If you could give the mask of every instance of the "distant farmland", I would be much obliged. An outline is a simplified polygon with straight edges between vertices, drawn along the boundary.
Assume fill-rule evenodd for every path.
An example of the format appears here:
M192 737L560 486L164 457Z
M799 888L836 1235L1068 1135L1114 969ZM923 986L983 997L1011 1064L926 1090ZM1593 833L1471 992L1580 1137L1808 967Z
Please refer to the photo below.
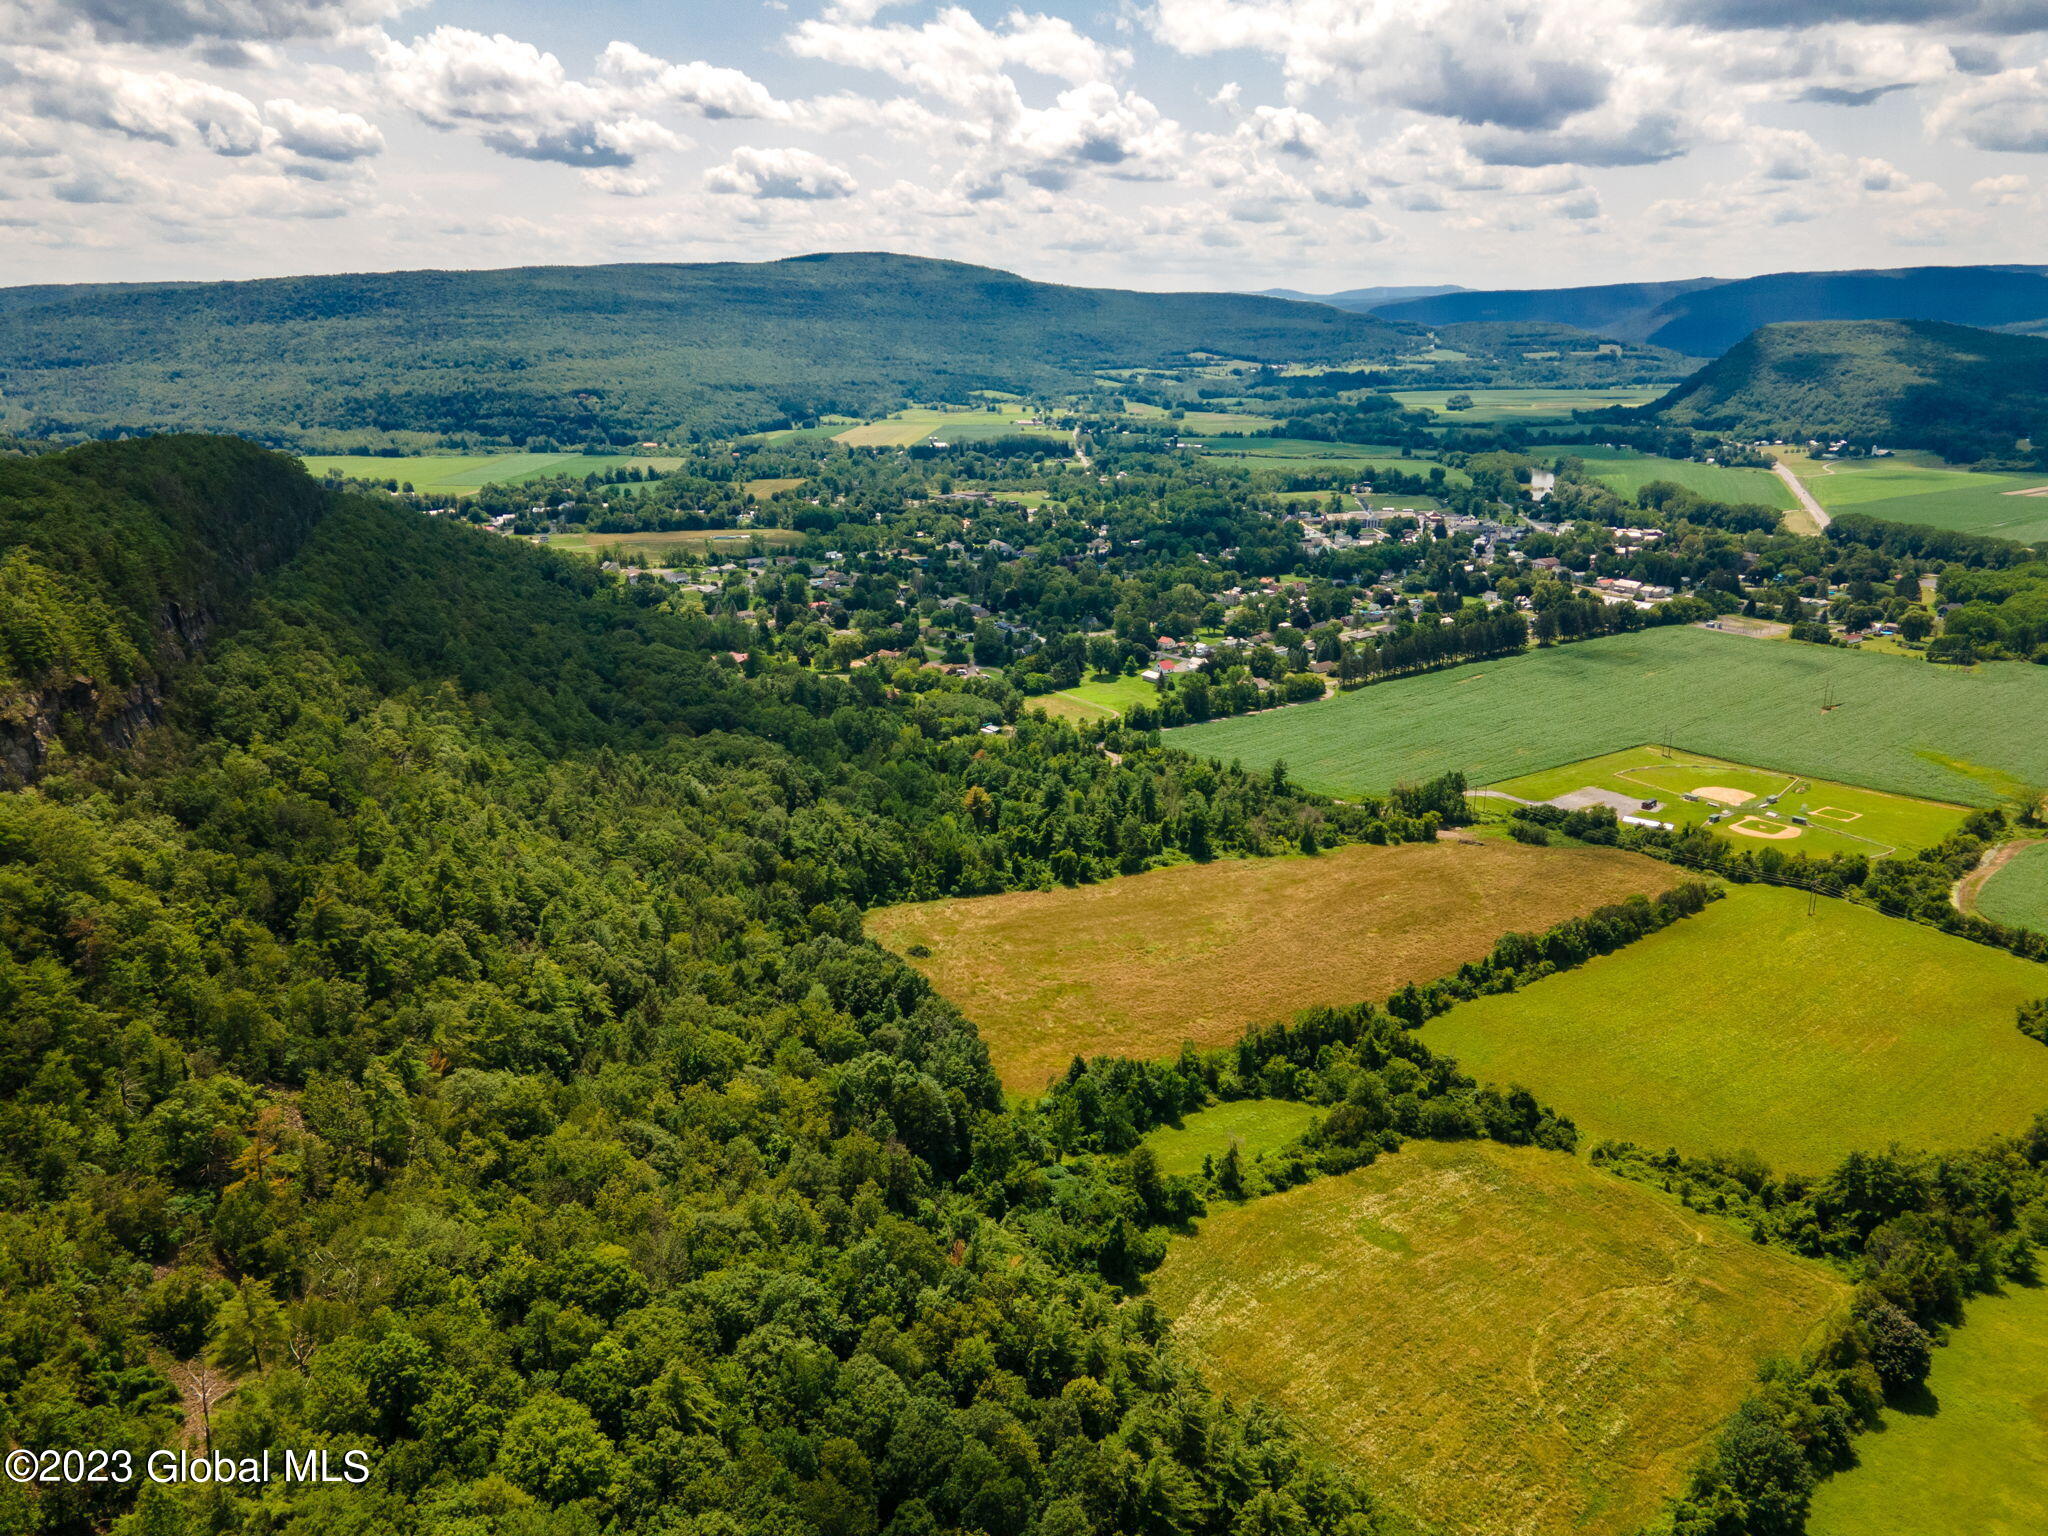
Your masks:
M680 555L719 555L727 557L748 555L757 544L766 547L788 547L802 542L803 535L792 530L775 528L751 529L709 529L618 533L551 534L546 547L566 552L592 555L617 549L631 558L657 561Z
M490 484L518 484L561 475L580 480L589 474L636 467L650 472L673 470L683 462L680 458L546 453L510 453L491 455L419 455L400 458L365 455L310 455L300 460L315 478L337 473L348 478L380 483L389 480L411 485L419 494L458 497L472 494Z
M2029 543L2048 539L2048 474L1990 474L1950 468L1930 454L1901 454L1878 459L1816 460L1798 456L1787 461L1823 506L1832 512L1854 512L1886 520L1994 536Z
M2048 718L2048 668L2019 663L1987 664L1965 671L1907 658L1727 635L1687 625L1561 646L1368 687L1327 700L1171 730L1170 744L1260 768L1282 758L1303 785L1341 795L1370 794L1457 768L1478 786L1648 743L1667 743L1706 755L1909 795L1968 804L1988 804L2027 785L2048 784L2048 731L2016 730L2013 723Z
M1422 1039L1482 1081L1521 1084L1576 1121L1586 1141L1614 1138L1692 1153L1752 1149L1773 1165L1824 1170L1852 1150L1878 1150L1895 1139L1912 1147L1947 1149L2022 1130L2048 1102L2048 1048L2020 1033L2014 1020L2019 1004L2048 995L2048 967L1849 903L1822 898L1808 917L1806 894L1780 887L1744 886L1700 913L1625 948L1513 992L1461 1004L1423 1026Z
M1481 1142L1414 1142L1365 1169L1210 1214L1195 1237L1174 1242L1150 1290L1220 1387L1276 1406L1332 1451L1370 1471L1380 1496L1430 1528L1470 1536L1633 1536L1678 1489L1705 1444L1750 1389L1756 1367L1766 1355L1796 1356L1847 1291L1827 1270L1754 1243L1733 1226L1562 1154Z
M1675 482L1703 497L1731 503L1752 503L1787 511L1798 504L1790 489L1769 469L1715 465L1652 456L1625 449L1563 446L1532 451L1579 456L1585 463L1587 475L1631 501L1642 487L1658 479Z
M1076 1055L1170 1056L1184 1042L1228 1044L1250 1023L1277 1020L1312 1004L1377 1000L1407 983L1434 978L1486 953L1505 931L1538 931L1600 905L1669 888L1677 876L1669 866L1614 850L1534 848L1507 842L1347 846L1314 858L1231 860L1170 868L1090 886L959 899L888 908L868 914L868 933L910 960L978 1025L1002 1080L1013 1091L1037 1092Z
M1644 405L1660 397L1668 386L1585 389L1559 388L1526 388L1414 390L1390 391L1403 406L1419 407L1439 412L1441 426L1461 423L1534 422L1545 420L1570 421L1573 411ZM1460 393L1470 397L1474 405L1462 411L1447 410L1448 399Z

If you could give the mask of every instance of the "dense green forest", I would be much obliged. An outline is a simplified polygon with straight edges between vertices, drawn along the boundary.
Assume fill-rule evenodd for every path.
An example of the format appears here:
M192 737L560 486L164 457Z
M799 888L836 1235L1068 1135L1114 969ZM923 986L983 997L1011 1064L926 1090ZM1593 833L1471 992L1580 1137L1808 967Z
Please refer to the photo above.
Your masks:
M1291 848L1311 822L1325 841L1428 837L1437 818L1372 804L1340 806L1119 733L1097 740L1039 721L996 739L865 674L833 679L775 657L733 661L738 620L647 605L591 565L311 483L287 461L238 442L166 437L9 464L5 641L16 703L37 688L50 634L112 637L83 687L157 671L163 720L127 746L82 729L0 796L0 1439L145 1452L183 1437L222 1456L281 1446L367 1453L368 1486L0 1488L0 1530L148 1534L193 1531L993 1533L1362 1533L1385 1529L1368 1496L1265 1416L1200 1392L1151 1306L1123 1299L1156 1224L1200 1208L1136 1158L1071 1151L1041 1112L1006 1109L975 1031L910 969L860 938L858 908L877 901L1039 885L1167 858ZM1470 1082L1380 1055L1340 1074L1367 1096L1471 1099ZM173 613L210 592L215 620L197 655L172 655ZM1414 1123L1521 1136L1539 1115L1524 1105L1494 1124L1474 1108ZM146 581L119 548L136 541L170 558Z
M1800 439L1819 437L1933 449L1952 461L2041 462L2048 436L2048 341L1928 321L1845 321L1770 325L1762 328L1649 408L1645 414L1666 424L1753 437Z
M1375 305L1372 312L1407 323L1437 326L1476 321L1547 322L1568 325L1698 357L1718 357L1762 325L1799 321L1920 319L1983 327L2016 327L2048 319L2048 268L2018 266L1965 266L1766 274L1737 280L1709 278L1540 290L1460 292Z
M1425 345L1420 333L1350 312L1247 295L1143 293L1036 283L991 268L884 254L835 254L756 264L640 265L392 273L235 282L54 286L0 290L0 427L43 434L178 429L232 431L299 446L403 432L489 442L578 444L749 430L833 411L878 415L914 398L964 399L973 390L1057 391L1085 385L1092 369L1183 362L1194 352L1277 362L1386 360Z

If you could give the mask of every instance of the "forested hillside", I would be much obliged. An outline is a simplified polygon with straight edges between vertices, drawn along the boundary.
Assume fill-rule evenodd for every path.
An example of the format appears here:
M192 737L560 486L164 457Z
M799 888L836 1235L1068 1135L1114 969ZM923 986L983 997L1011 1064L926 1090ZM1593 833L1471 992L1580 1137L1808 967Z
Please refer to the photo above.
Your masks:
M1042 719L988 738L966 717L897 700L872 669L840 680L746 648L751 625L654 606L591 566L384 503L318 490L287 460L240 443L171 438L84 449L14 470L0 637L20 669L57 611L125 642L124 665L164 667L164 721L127 748L83 739L0 799L0 1436L19 1446L316 1448L367 1453L367 1487L0 1486L0 1530L153 1536L260 1529L486 1533L827 1531L847 1535L1377 1532L1369 1498L1269 1419L1198 1391L1152 1306L1119 1300L1193 1197L1129 1148L1133 1122L1100 1103L1062 1123L1006 1108L975 1031L906 966L861 939L860 905L1092 877L1167 853L1291 848L1313 820L1324 840L1425 838L1434 826L1369 802L1343 807L1116 732L1113 751ZM1411 1041L1364 1038L1353 1032L1269 1041L1385 1111L1362 1135L1387 1147L1423 1124L1528 1140L1535 1112L1474 1088ZM231 569L245 574L196 658L173 664L148 649L164 609ZM171 574L153 589L106 546L138 543ZM62 571L58 609L20 601Z
M2048 440L2048 341L1925 321L1844 321L1766 326L1647 409L1647 415L1668 425L1788 439L1843 437L1861 442L1934 449L1953 461L2013 458Z
M1549 322L1574 326L1698 357L1718 357L1759 327L1780 322L1882 319L1921 319L1984 327L2021 326L2048 318L2048 271L2035 267L1928 267L1891 270L1777 273L1736 280L1705 279L1544 290L1468 292L1374 306L1387 319L1431 326L1473 321Z
M1201 351L1272 362L1378 360L1420 345L1413 333L1355 313L1245 294L1147 294L1036 283L991 268L883 254L836 254L757 264L633 265L410 272L236 282L58 286L0 290L0 428L48 434L136 428L233 431L299 447L403 432L498 442L632 442L659 433L750 430L824 412L881 413L911 398L963 399L973 389L1050 390L1082 386L1093 368L1171 362Z

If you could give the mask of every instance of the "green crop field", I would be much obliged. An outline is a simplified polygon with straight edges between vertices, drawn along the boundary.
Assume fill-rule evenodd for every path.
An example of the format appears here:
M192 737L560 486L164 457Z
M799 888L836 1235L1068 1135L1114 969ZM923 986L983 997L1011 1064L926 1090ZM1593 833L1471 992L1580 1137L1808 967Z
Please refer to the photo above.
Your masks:
M1308 787L1346 795L1382 792L1396 783L1461 769L1473 784L1486 784L1656 741L1708 756L1931 799L1982 805L2048 780L2048 732L2013 730L2013 723L2048 716L2048 669L2020 663L1985 664L1966 671L1899 657L1748 638L1687 626L1674 626L1545 649L1375 685L1316 702L1169 731L1170 744L1263 769L1279 758Z
M1827 1270L1754 1243L1731 1225L1558 1153L1479 1142L1414 1142L1363 1170L1211 1213L1195 1237L1174 1241L1150 1288L1180 1337L1227 1392L1272 1403L1338 1456L1360 1463L1381 1496L1430 1529L1476 1536L1633 1536L1680 1487L1705 1443L1748 1391L1763 1357L1798 1354L1846 1292Z
M1221 1160L1233 1144L1247 1164L1263 1153L1276 1151L1300 1137L1322 1113L1315 1106L1283 1099L1251 1099L1222 1102L1186 1117L1181 1128L1162 1127L1144 1138L1158 1157L1163 1173L1190 1176L1200 1173L1205 1159Z
M1556 452L1577 454L1586 460L1588 475L1623 497L1631 499L1647 484L1660 480L1675 482L1703 497L1724 502L1757 504L1784 511L1798 505L1790 489L1769 469L1724 466L1623 452L1590 457L1579 449L1561 448Z
M1086 682L1074 688L1035 698L1030 702L1055 718L1076 720L1114 718L1135 705L1155 703L1159 694L1153 684L1139 677L1128 676L1109 681Z
M909 960L978 1026L1002 1082L1015 1091L1038 1092L1077 1055L1171 1056L1188 1040L1205 1047L1231 1043L1248 1024L1278 1020L1313 1004L1378 1000L1410 981L1431 979L1485 954L1507 931L1538 931L1604 904L1665 890L1678 876L1671 866L1613 849L1537 847L1501 842L1346 846L1315 857L1222 860L1185 864L1086 886L933 901L871 911L866 918L869 935Z
M766 528L762 529L720 529L616 533L550 534L546 547L566 552L593 556L614 551L623 552L628 558L659 561L680 555L697 556L743 557L753 553L757 545L769 548L791 546L802 542L803 534L789 529Z
M1053 429L1020 425L1025 418L1037 420L1035 413L1020 406L1005 405L993 410L929 407L913 407L878 420L840 430L833 435L833 440L847 447L911 446L933 438L946 442L968 442L1012 435L1045 436L1050 447L1065 441L1068 434Z
M1774 846L1815 856L1852 853L1881 857L1931 846L1952 833L1969 813L1965 807L1890 794L1654 747L1641 747L1508 780L1489 788L1525 801L1550 801L1587 789L1627 797L1635 814L1671 825L1708 824L1714 833L1740 846Z
M1815 460L1799 454L1786 460L1824 507L1833 512L1856 512L1883 519L2031 542L2048 539L2048 475L1989 474L1947 467L1931 454L1902 454L1879 459Z
M1404 406L1424 408L1438 413L1441 424L1558 421L1569 421L1574 411L1645 405L1666 393L1666 387L1645 387L1583 389L1563 388L1535 388L1399 390L1389 392ZM1472 408L1453 412L1446 409L1446 401L1454 394L1467 394L1474 402Z
M1856 1440L1857 1466L1821 1484L1813 1500L1807 1536L2039 1536L2048 1526L2048 1329L2048 1287L2016 1287L1969 1303L1966 1322L1935 1355L1927 1394L1905 1411L1886 1410L1881 1431Z
M1426 456L1402 457L1399 450L1309 439L1208 437L1192 439L1205 455L1240 460L1249 467L1277 470L1321 471L1333 469L1362 474L1378 467L1410 474L1427 475L1432 468L1446 468L1446 484L1461 486L1469 484L1469 477Z
M2048 842L2037 842L2023 848L1985 882L1976 894L1975 908L1982 916L2001 924L2048 932Z
M2017 1030L2017 1006L2048 994L2048 967L1843 901L1816 899L1783 887L1747 886L1696 915L1618 951L1519 990L1459 1005L1423 1026L1423 1040L1483 1081L1523 1085L1576 1121L1587 1140L1625 1139L1659 1151L1753 1150L1775 1165L1823 1170L1851 1150L1880 1148L1895 1140L1914 1147L1948 1148L2023 1129L2048 1103L2048 1049Z
M464 496L491 484L513 485L555 476L566 476L579 480L590 474L635 467L653 472L677 469L682 460L672 457L538 453L510 453L491 455L429 455L401 457L362 455L308 455L300 461L317 478L336 472L345 477L382 483L388 480L411 484L420 495Z

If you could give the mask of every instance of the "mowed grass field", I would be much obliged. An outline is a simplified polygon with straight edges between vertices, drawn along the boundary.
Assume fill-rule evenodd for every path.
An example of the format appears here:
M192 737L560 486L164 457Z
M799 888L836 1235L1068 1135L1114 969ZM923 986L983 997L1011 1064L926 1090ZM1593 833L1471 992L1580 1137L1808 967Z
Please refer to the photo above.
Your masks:
M1840 783L1740 765L1677 750L1646 746L1512 779L1489 787L1522 800L1549 801L1586 789L1604 790L1636 801L1637 815L1679 826L1707 824L1715 834L1738 846L1773 846L1818 857L1854 853L1876 858L1931 846L1951 834L1970 813L1966 807L1862 789ZM1656 801L1655 810L1641 808L1646 801Z
M1406 407L1437 411L1445 424L1491 422L1533 422L1546 419L1569 421L1573 411L1648 404L1668 391L1666 387L1647 386L1638 388L1582 389L1513 388L1454 390L1397 390L1389 392ZM1455 412L1447 409L1447 401L1453 394L1466 394L1474 401L1472 408Z
M1968 670L1931 666L1923 661L1673 626L1546 649L1371 686L1326 700L1168 731L1170 744L1261 769L1282 758L1303 785L1342 795L1370 794L1457 768L1478 786L1652 742L1666 742L1703 755L1935 800L1986 805L2029 784L2048 784L2048 732L2013 728L2048 714L2048 669L2023 663L1984 664Z
M2048 840L2027 845L1987 879L1976 894L1975 910L1988 919L2006 925L2048 932Z
M1365 1169L1210 1214L1195 1237L1174 1241L1150 1289L1219 1387L1274 1404L1329 1450L1370 1470L1375 1492L1433 1530L1471 1536L1633 1536L1678 1489L1707 1441L1743 1399L1763 1358L1798 1355L1847 1292L1830 1271L1754 1243L1731 1225L1559 1153L1480 1142L1414 1142Z
M1206 1158L1220 1162L1232 1146L1238 1147L1240 1158L1249 1165L1259 1154L1277 1151L1302 1135L1323 1112L1311 1105L1283 1099L1249 1099L1222 1102L1185 1117L1182 1127L1163 1127L1148 1134L1145 1140L1158 1157L1162 1171L1169 1175L1199 1175Z
M1828 511L1860 513L1878 518L2011 539L2027 543L2048 539L2048 474L2025 475L1981 473L1949 467L1931 454L1911 453L1876 459L1818 460L1802 455L1786 455L1787 463Z
M489 484L518 484L554 476L582 477L615 469L672 470L680 466L681 458L610 455L509 453L496 455L387 457L346 455L306 456L300 461L315 478L336 472L348 478L380 482L391 480L411 484L420 495L469 495Z
M1191 438L1204 455L1227 457L1243 461L1248 468L1307 472L1333 470L1366 475L1377 469L1425 476L1433 468L1444 468L1446 485L1461 486L1470 484L1468 475L1425 456L1403 458L1398 450L1310 439L1209 437Z
M651 532L559 534L549 536L547 547L572 553L596 556L599 552L622 551L630 558L662 560L684 555L746 556L758 545L771 548L788 547L802 542L803 535L795 530L768 528L655 531Z
M1752 503L1783 511L1798 505L1790 489L1769 469L1714 465L1642 454L1632 450L1566 446L1542 451L1576 455L1585 462L1588 475L1629 500L1646 485L1659 480L1675 482L1705 498L1737 504Z
M1054 718L1076 720L1114 718L1137 704L1155 703L1159 695L1153 684L1139 677L1127 676L1108 681L1090 681L1071 689L1037 697L1030 702L1043 709Z
M1482 1081L1522 1085L1577 1123L1587 1142L1613 1138L1691 1153L1751 1149L1775 1166L1824 1171L1850 1151L1878 1149L1895 1140L1912 1147L1946 1149L2021 1130L2048 1104L2048 1048L2018 1031L2017 1006L2048 994L2048 967L1843 901L1819 898L1810 917L1807 894L1780 887L1746 885L1701 912L1623 949L1519 990L1459 1005L1423 1026L1422 1039Z
M1857 1466L1826 1481L1815 1491L1807 1536L2037 1536L2048 1529L2048 1287L2018 1287L1970 1302L1965 1323L1935 1355L1926 1400L1907 1412L1885 1411L1882 1430L1856 1440Z
M868 934L909 960L978 1025L1004 1086L1037 1093L1077 1055L1169 1056L1188 1040L1202 1046L1228 1044L1252 1023L1280 1020L1312 1004L1379 1000L1409 982L1434 978L1485 954L1504 932L1541 930L1600 905L1665 889L1678 877L1669 865L1610 849L1543 848L1504 842L1344 846L1319 856L1186 864L1092 885L904 905L868 913Z
M1019 425L1024 418L1036 419L1035 414L1017 405L1003 405L992 411L977 409L910 408L883 419L840 430L832 439L847 447L912 446L933 438L949 443L968 442L1012 435L1044 436L1050 445L1067 440L1067 434L1054 429Z

